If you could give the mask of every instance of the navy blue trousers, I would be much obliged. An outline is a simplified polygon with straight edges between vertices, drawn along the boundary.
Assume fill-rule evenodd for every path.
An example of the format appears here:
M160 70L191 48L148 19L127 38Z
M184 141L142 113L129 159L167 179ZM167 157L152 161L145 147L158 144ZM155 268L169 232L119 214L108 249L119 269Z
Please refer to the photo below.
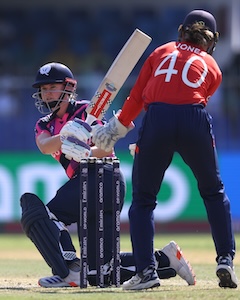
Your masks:
M56 195L47 205L50 210L58 219L66 225L77 223L79 228L80 195L80 180L78 175L76 177L68 181L57 191ZM96 268L96 200L95 202L96 184L95 169L92 165L89 170L88 189L88 259L89 267L91 270ZM112 206L112 165L106 164L104 167L104 241L105 239L104 248L104 256L105 262L111 261L112 253L112 213L113 215ZM121 207L123 204L125 193L125 182L121 173L120 184L120 189ZM63 242L70 247L74 247L66 240Z
M225 193L223 183L220 177L218 165L214 138L212 130L211 117L203 107L199 105L173 105L161 103L155 103L150 105L144 117L139 133L137 144L139 151L135 154L132 177L133 193L133 200L129 211L130 229L134 257L138 273L150 265L154 265L153 249L154 237L154 218L153 213L157 203L157 195L160 189L165 172L172 160L174 153L178 152L184 161L191 169L197 181L199 191L205 206L216 250L217 256L224 255L229 253L233 258L235 251L235 243L232 229L230 207L229 199Z

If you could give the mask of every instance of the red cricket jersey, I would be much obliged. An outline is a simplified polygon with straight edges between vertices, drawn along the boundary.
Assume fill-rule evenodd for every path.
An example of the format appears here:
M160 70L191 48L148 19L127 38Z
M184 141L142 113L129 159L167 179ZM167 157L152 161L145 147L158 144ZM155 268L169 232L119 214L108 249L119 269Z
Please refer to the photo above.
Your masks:
M222 80L222 75L221 71L213 57L198 47L192 44L184 42L170 42L155 49L147 59L142 68L136 82L124 104L120 115L119 120L123 125L128 126L132 120L136 118L143 108L146 110L149 104L155 102L160 102L177 105L186 104L202 104L206 106L209 99L219 86Z

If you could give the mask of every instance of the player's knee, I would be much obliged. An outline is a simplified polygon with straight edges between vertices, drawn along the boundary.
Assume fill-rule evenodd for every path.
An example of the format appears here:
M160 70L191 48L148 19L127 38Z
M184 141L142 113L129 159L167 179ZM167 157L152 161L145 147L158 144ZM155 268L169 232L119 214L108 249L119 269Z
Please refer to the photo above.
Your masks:
M41 200L34 194L30 193L26 193L22 195L20 199L20 203L22 208L22 212L21 223L24 231L25 231L27 235L33 223L39 220L39 219L48 218L48 214L46 210L45 206Z

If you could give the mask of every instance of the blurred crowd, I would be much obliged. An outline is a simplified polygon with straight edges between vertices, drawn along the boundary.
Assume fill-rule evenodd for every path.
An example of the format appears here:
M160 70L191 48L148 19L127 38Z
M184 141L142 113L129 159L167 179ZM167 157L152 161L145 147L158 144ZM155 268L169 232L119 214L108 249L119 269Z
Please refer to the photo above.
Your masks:
M146 52L146 55L157 46L168 41L177 39L177 31L179 24L189 10L187 6L169 7L159 10L153 8L135 9L130 12L113 8L103 8L93 12L87 9L66 9L58 10L54 8L18 9L0 9L0 127L4 128L0 141L0 151L26 151L36 150L33 128L40 115L34 106L34 100L30 97L34 91L31 86L38 68L47 62L56 61L61 62L69 66L78 79L78 90L79 98L89 99L93 93L115 57L135 28L140 28L152 37L153 41ZM224 71L224 81L222 87L212 99L209 109L214 118L218 148L225 150L240 150L240 131L239 116L240 108L238 80L240 75L240 58L237 56ZM124 86L112 108L120 108L128 93L143 61L144 55ZM118 147L125 147L128 142L127 138L119 143ZM128 138L134 139L134 133Z

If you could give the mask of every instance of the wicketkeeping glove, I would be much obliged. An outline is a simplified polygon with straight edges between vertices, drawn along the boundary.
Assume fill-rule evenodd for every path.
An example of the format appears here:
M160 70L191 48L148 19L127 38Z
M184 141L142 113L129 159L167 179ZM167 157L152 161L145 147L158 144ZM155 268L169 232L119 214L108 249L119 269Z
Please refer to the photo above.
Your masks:
M136 143L133 144L129 144L129 147L130 153L134 159L136 147Z
M133 122L127 127L126 127L118 120L118 116L119 112L117 114L113 114L115 115L110 119L108 123L105 123L102 127L101 125L97 125L93 126L92 139L93 143L99 148L107 152L111 150L119 139L125 137L127 133L135 127L133 123Z
M64 153L66 158L70 160L72 159L78 162L80 162L81 159L84 159L89 157L91 153L91 150L90 146L74 137L68 137L63 140L61 148L62 152L63 153Z
M73 120L67 122L63 127L60 132L60 138L62 142L68 137L72 136L85 143L89 143L89 142L91 138L91 133L92 129L90 125L78 118L74 118Z

